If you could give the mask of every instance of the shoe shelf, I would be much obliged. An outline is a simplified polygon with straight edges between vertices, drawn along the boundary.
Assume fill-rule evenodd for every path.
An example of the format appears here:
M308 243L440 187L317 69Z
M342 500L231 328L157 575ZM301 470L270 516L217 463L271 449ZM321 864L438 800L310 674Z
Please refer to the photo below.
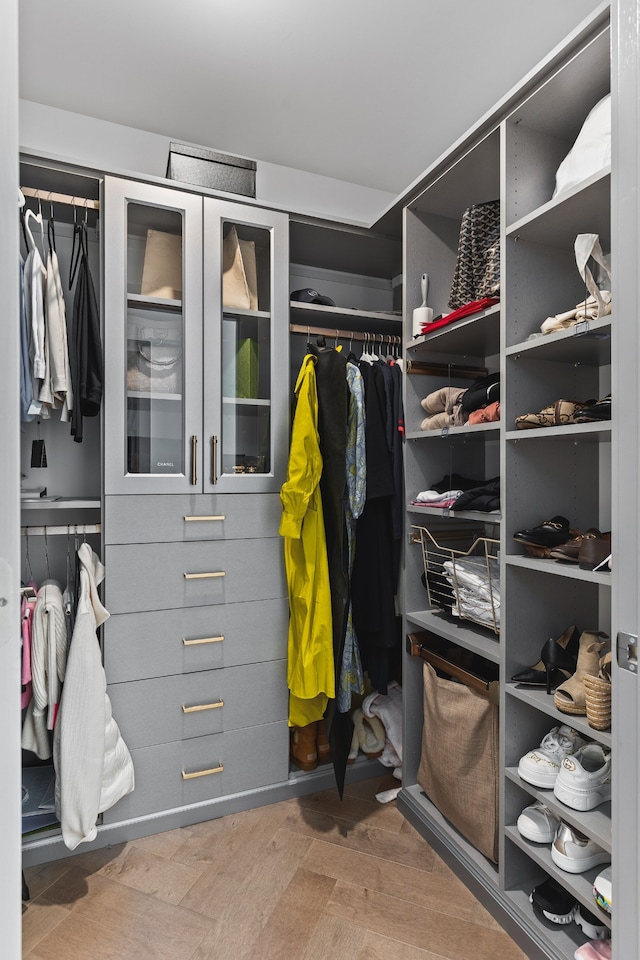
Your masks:
M407 612L405 617L410 623L451 642L456 645L480 656L493 663L498 663L500 659L500 640L492 631L480 627L475 628L471 622L461 619L459 623L453 621L437 610L426 609Z
M605 867L605 863L580 874L572 874L562 870L552 861L550 850L550 845L530 842L521 836L516 826L508 825L505 829L505 837L521 849L539 866L550 876L556 880L577 900L582 904L593 914L598 916L607 927L611 928L611 918L597 908L592 892L592 882Z
M553 695L547 695L544 688L537 689L511 682L505 684L505 690L507 694L533 707L537 710L548 715L557 723L567 724L577 730L581 735L601 744L605 747L611 749L613 742L611 732L596 730L588 724L585 716L567 714L560 711L554 705Z
M598 319L581 321L566 329L547 334L542 334L512 345L505 349L505 355L518 359L522 357L552 361L587 364L593 366L599 366L611 362L611 332L612 314Z
M505 438L507 442L518 442L524 440L529 441L539 439L554 441L572 439L576 442L599 443L611 441L611 422L607 421L553 426L519 430L519 429L505 431Z
M562 803L555 797L553 790L544 790L524 781L519 777L517 767L506 767L505 772L505 777L532 797L546 805L556 816L593 840L606 851L611 852L611 802L605 802L593 810L586 812L573 810ZM529 803L523 802L522 810ZM566 874L561 871L562 877Z
M515 554L510 554L505 557L505 563L509 565L573 580L583 581L610 587L611 583L611 572L604 572L580 569L577 564L564 563L551 559L541 559Z
M603 249L608 249L610 245L610 236L601 228L601 224L609 223L610 213L611 169L610 165L587 179L581 184L556 199L549 201L509 226L504 233L506 237L534 243L543 243L548 246L573 249L576 234L594 232L594 224L598 225Z

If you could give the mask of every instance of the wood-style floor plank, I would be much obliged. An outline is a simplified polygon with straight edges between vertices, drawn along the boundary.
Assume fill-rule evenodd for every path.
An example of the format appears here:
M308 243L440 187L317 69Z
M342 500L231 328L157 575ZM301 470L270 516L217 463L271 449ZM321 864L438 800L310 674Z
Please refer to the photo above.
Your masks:
M100 850L79 848L74 856L25 871L33 896L23 916L23 960L238 960L523 960L523 953L434 851L400 814L395 803L378 804L375 794L398 784L390 774L347 786L342 802L335 791L323 791L306 798L289 800Z
M326 912L364 927L371 933L383 935L395 940L425 949L447 960L467 960L522 960L522 952L504 932L495 931L462 919L456 919L432 909L416 909L415 905L404 900L342 882L337 881Z

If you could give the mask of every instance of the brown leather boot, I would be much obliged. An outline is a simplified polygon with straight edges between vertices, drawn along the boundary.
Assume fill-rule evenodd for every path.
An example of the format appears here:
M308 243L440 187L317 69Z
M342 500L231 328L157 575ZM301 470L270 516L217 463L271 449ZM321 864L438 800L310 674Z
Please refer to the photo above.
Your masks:
M316 768L318 764L318 756L316 743L318 722L316 721L302 727L298 727L294 728L293 736L291 746L291 758L296 765L301 769L305 771L310 771Z
M331 753L330 750L330 746L327 734L325 720L321 719L318 723L317 732L317 744L318 762L324 762L330 760Z

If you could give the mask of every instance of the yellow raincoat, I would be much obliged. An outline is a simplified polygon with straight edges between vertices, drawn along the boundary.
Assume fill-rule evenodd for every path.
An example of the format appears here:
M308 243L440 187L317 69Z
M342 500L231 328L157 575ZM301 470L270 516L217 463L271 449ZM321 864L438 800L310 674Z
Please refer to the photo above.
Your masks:
M318 429L318 407L315 366L316 358L309 354L303 360L295 387L296 401L287 476L280 493L283 511L279 532L284 538L284 551L290 610L288 642L288 686L290 691L289 726L304 726L323 717L329 698L335 698L335 678L332 631L331 597L322 504L319 486L322 468Z

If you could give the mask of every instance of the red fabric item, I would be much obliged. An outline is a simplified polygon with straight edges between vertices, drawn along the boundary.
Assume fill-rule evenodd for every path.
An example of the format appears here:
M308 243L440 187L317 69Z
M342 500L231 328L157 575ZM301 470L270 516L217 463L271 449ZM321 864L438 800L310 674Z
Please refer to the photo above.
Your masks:
M481 311L499 302L499 298L495 297L486 297L479 300L472 301L453 311L440 319L427 324L422 324L422 334L425 335L435 330L450 324L457 320Z
M469 425L499 421L500 417L500 401L495 401L487 406L474 411L469 414L468 423Z

